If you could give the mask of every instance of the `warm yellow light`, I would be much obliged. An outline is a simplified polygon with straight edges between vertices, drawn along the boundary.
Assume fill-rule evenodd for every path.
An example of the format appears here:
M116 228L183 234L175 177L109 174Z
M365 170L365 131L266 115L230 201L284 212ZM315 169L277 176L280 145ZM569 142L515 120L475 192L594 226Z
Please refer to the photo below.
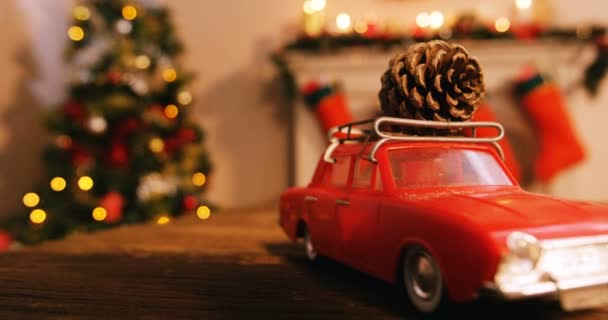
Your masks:
M166 116L167 117L172 119L173 118L177 117L179 110L176 105L170 104L164 108L164 112Z
M515 4L518 9L523 10L529 9L532 5L532 0L515 0Z
M68 30L68 35L71 40L76 41L81 41L84 37L84 31L81 27L77 26L71 26Z
M199 186L199 187L204 185L206 181L206 177L202 172L198 172L192 175L192 182L195 186Z
M509 20L505 17L500 17L502 18L498 18L495 22L495 29L499 32L505 32L509 30L510 26L511 25Z
M208 219L210 216L211 212L209 207L205 206L200 206L199 208L198 206L196 213L198 218L204 220Z
M326 5L326 0L310 0L311 4L311 9L312 7L313 11L321 11L325 9Z
M40 199L38 195L37 194L33 192L29 192L24 195L22 199L24 205L28 207L34 207L39 204Z
M444 18L443 14L439 11L433 11L429 16L429 27L436 30L442 27L442 26L444 22Z
M47 216L45 211L41 209L34 209L30 214L30 219L32 223L39 224L43 223L46 219Z
M97 221L101 221L105 220L107 216L107 212L105 208L101 207L97 207L93 209L92 214L93 219Z
M127 5L122 8L122 16L127 20L132 20L136 18L137 14L137 10L134 6L130 5Z
M346 13L341 13L337 15L336 20L336 25L339 30L344 32L350 30L352 22L351 19L350 15Z
M416 22L417 26L421 28L425 28L429 26L430 22L430 17L428 13L426 12L422 12L418 14L416 18Z
M145 69L149 67L151 63L150 59L148 56L144 55L140 55L135 58L135 66L139 69Z
M312 14L315 11L312 6L312 1L308 0L303 3L303 9L304 13L308 14Z
M164 147L164 143L162 139L158 138L151 138L148 144L149 149L153 152L158 153L163 151Z
M51 189L58 192L64 190L67 184L65 179L61 177L53 177L55 178L51 179L50 184Z
M170 218L167 216L162 216L158 218L156 222L158 223L156 224L162 225L166 224L170 222Z
M368 29L367 23L365 21L361 20L356 23L354 28L356 32L360 34L364 34Z
M168 68L164 70L162 74L163 79L167 82L172 82L176 80L177 78L177 73L175 69L173 68Z
M83 21L88 20L90 17L90 10L85 6L77 5L79 6L74 7L73 12L72 12L75 19Z
M192 96L190 92L185 90L179 92L177 98L178 102L182 105L187 105L191 103L192 101Z
M86 191L91 190L94 184L94 183L91 177L87 176L81 176L78 181L78 185L81 190Z

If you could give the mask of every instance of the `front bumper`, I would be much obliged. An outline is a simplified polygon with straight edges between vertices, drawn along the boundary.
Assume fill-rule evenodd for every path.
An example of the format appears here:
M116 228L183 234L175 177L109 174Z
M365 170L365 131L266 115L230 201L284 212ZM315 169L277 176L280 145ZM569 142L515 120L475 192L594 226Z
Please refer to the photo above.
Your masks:
M556 281L548 279L540 280L536 282L523 284L504 285L499 288L496 284L490 282L485 283L481 294L507 300L516 300L530 298L547 298L556 300L560 300L563 308L567 310L573 310L600 306L608 303L608 297L604 298L608 292L608 274L580 277Z

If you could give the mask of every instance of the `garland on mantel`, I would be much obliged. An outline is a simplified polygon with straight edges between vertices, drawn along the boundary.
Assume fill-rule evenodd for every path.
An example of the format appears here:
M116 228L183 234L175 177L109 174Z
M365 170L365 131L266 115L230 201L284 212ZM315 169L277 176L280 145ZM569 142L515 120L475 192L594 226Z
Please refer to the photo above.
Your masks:
M399 47L405 47L418 42L423 42L435 39L442 39L450 42L469 41L491 41L495 40L510 41L515 45L544 40L550 40L562 43L572 43L591 44L595 46L597 51L596 59L586 68L581 84L593 97L597 94L598 88L608 69L608 39L606 27L593 26L574 28L544 28L534 24L512 28L505 32L499 32L487 26L479 25L468 27L456 24L453 28L432 33L420 32L415 31L411 34L369 33L356 33L338 34L324 33L317 37L313 37L302 34L273 54L272 59L278 70L277 80L282 83L282 90L289 100L293 101L298 95L295 79L288 65L286 55L292 52L299 52L313 55L318 54L334 54L345 50L360 49L368 49L386 51Z

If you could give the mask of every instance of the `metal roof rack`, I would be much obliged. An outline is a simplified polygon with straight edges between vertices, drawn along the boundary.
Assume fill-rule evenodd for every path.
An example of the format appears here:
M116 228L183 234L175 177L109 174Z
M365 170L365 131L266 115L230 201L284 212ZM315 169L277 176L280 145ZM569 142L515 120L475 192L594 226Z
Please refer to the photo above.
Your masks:
M328 137L330 144L325 151L323 159L327 162L331 163L335 163L335 159L331 157L333 152L340 144L349 143L363 143L375 140L374 144L366 158L372 162L377 163L375 156L378 149L385 143L391 141L422 142L451 142L474 143L484 143L491 144L497 151L500 157L504 159L504 152L497 142L504 137L504 129L501 124L494 122L450 122L419 120L387 117L380 117L378 118L365 120L346 124L334 127L328 132ZM398 132L382 131L381 126L385 124L404 128L464 129L469 128L472 132L472 137L458 136L430 136L408 135ZM497 135L490 137L476 137L476 128L491 128L496 129Z

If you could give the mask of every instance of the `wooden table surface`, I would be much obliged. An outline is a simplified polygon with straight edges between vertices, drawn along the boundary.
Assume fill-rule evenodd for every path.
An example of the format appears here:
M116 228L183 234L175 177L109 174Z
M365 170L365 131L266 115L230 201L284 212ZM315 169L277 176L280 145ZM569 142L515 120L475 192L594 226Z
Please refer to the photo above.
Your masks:
M389 285L334 262L328 261L312 266L304 258L299 246L289 243L276 224L276 212L272 210L248 210L218 213L205 222L190 216L181 218L163 226L151 224L123 227L90 235L75 235L60 241L48 242L43 245L0 254L0 319L66 319L99 318L173 319L184 318L204 319L283 318L290 319L413 319L403 307L398 291ZM483 300L455 308L453 318L468 319L608 319L608 308L567 314L561 311L558 304L540 301L509 303Z

